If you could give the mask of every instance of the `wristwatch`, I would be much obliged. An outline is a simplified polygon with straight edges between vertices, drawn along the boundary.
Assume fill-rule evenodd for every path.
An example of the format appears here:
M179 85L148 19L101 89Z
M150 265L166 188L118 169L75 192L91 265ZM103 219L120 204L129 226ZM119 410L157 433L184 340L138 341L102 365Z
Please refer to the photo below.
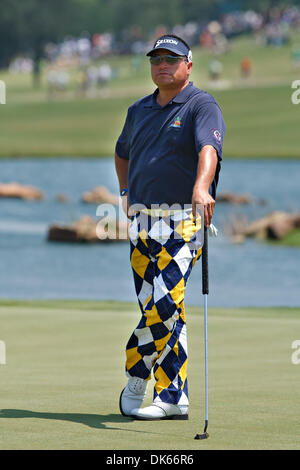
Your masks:
M128 191L128 188L124 188L126 189L121 190L120 195L121 197L125 195Z

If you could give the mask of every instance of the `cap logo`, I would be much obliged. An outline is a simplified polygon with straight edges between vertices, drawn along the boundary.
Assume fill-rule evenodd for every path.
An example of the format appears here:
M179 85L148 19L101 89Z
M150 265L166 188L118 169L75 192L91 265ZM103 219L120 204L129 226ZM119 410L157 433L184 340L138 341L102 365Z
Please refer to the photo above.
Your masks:
M178 43L179 42L173 39L162 39L158 40L155 46L156 49L160 44L165 43L177 45Z

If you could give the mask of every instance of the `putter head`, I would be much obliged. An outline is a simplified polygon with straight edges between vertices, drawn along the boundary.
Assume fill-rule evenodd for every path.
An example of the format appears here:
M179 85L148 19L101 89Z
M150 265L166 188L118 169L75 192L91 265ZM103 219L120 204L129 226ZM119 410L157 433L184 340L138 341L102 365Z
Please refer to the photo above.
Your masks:
M199 440L207 439L209 436L210 435L206 432L205 432L201 434L196 434L194 439Z

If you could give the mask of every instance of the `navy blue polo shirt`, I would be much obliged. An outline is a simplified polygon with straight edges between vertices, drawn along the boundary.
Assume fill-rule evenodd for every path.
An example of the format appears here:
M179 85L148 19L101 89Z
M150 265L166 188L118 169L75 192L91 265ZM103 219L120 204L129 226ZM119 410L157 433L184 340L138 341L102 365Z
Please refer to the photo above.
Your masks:
M124 127L116 145L116 152L119 157L129 160L128 191L130 204L142 204L150 208L151 204L191 204L193 188L197 174L198 154L204 145L208 144L214 146L218 155L218 163L215 177L210 189L211 196L215 198L222 155L222 147L225 130L225 125L220 108L213 96L194 86L192 81L166 105L162 108L156 101L158 89L153 93L139 100L129 107Z

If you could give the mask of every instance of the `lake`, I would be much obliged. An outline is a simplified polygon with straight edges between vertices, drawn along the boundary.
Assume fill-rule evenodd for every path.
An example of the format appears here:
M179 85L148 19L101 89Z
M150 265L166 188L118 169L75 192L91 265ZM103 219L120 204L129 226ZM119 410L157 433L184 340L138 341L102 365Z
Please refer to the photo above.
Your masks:
M51 299L136 300L129 260L129 244L125 242L105 244L75 244L47 242L47 229L52 222L71 223L86 214L96 218L96 205L86 204L80 201L82 193L103 184L112 192L118 193L118 184L114 169L113 158L31 158L0 159L0 182L5 183L15 181L21 184L32 185L42 190L45 196L43 201L26 201L15 199L0 199L0 298L23 299ZM233 216L246 216L249 221L275 210L300 211L300 162L291 160L271 160L224 160L220 177L218 192L248 193L257 200L263 200L264 204L255 203L244 206L235 206L222 203L216 205L214 223L219 230L218 238L209 238L209 276L210 282L209 305L218 307L255 306L300 306L300 300L300 248L274 246L249 239L239 245L231 243L224 232L226 221ZM201 263L197 262L187 285L186 304L202 305L201 278ZM57 194L64 194L69 200L64 203L57 201Z

